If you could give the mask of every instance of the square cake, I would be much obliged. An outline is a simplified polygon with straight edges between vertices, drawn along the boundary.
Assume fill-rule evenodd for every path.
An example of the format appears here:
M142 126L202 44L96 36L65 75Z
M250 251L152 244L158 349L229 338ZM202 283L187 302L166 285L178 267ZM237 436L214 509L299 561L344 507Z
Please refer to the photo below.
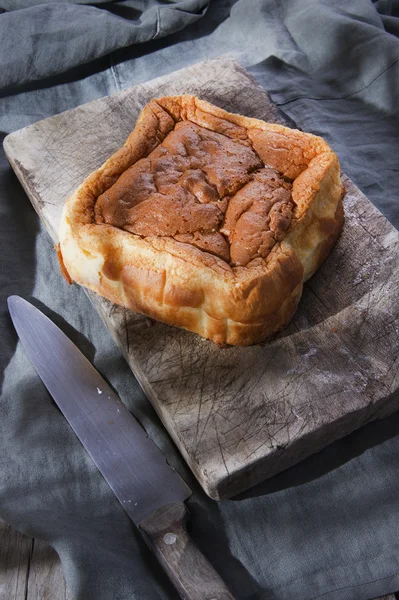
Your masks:
M248 345L261 342L284 327L294 314L301 296L303 284L317 269L331 250L343 226L342 187L338 158L326 142L319 137L282 126L230 113L193 96L155 98L145 106L124 146L118 150L73 193L64 206L59 233L59 259L65 277L95 291L113 302L168 324L188 329L219 344Z

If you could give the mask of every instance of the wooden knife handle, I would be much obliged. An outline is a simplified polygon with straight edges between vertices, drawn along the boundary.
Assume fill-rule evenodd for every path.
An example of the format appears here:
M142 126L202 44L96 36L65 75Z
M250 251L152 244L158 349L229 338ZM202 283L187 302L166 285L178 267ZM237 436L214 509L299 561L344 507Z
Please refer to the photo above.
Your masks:
M140 530L149 546L154 552L176 588L183 600L234 600L221 578L188 535L185 524L188 515L188 511L184 503L173 503L165 506L150 514L139 526Z

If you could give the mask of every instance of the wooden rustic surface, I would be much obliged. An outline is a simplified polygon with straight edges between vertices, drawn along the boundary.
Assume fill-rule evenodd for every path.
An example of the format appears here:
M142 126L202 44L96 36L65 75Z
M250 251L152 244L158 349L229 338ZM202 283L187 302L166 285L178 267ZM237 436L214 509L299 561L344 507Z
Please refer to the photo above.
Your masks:
M60 561L58 555L50 546L39 540L28 537L14 530L5 523L0 520L0 600L73 600L68 592L63 575Z
M120 346L129 364L183 455L205 490L213 498L230 497L292 465L373 419L386 416L399 408L399 297L399 234L348 179L343 177L347 190L345 201L346 220L342 236L326 263L307 284L297 313L289 327L269 343L248 348L221 349L191 333L158 323L148 328L145 319L89 292L91 300ZM219 58L126 90L40 122L9 135L4 142L7 156L35 208L55 241L63 202L86 176L121 146L132 129L141 108L154 96L191 93L232 111L270 121L285 122L267 95L234 60Z
M5 523L0 520L0 600L72 600L72 596L68 592L62 572L60 561L57 554L50 546L39 540L30 538L14 530ZM399 600L399 594L393 594L376 600Z
M235 600L226 586L220 575L201 552L188 534L186 527L189 512L184 502L176 502L161 507L146 517L139 525L140 532L144 535L145 540L171 580L180 597L186 600Z

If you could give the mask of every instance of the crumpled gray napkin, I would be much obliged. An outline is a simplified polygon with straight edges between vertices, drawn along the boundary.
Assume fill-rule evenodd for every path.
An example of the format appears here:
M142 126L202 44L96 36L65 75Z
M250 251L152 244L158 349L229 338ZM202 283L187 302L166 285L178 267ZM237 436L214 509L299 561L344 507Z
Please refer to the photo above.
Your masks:
M204 15L211 0L168 0L164 2L78 2L38 2L34 0L0 0L0 7L11 12L3 14L0 20L0 54L3 58L3 64L0 70L0 88L16 85L49 77L108 54L117 49L157 39L178 31L191 24Z

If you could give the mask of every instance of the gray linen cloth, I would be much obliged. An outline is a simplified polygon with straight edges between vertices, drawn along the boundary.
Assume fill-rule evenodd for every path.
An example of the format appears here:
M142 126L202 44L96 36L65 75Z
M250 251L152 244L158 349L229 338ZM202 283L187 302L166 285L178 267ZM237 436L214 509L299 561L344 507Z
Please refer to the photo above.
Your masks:
M209 500L196 484L82 289L77 286L67 290L61 278L51 242L1 151L0 158L1 329L2 393L0 405L0 516L19 530L47 541L58 551L72 597L82 600L173 599L177 594L42 385L18 342L6 310L6 296L15 293L33 299L61 326L116 389L121 398L195 490L188 504L192 512L191 534L239 599L302 600L364 600L399 589L398 415L370 425L237 498L218 503ZM7 133L53 114L209 57L229 53L249 69L281 108L304 130L323 135L338 153L343 169L393 223L399 225L398 111L399 99L399 5L398 1L341 0L140 0L84 2L19 0L0 0L0 131L2 140Z

